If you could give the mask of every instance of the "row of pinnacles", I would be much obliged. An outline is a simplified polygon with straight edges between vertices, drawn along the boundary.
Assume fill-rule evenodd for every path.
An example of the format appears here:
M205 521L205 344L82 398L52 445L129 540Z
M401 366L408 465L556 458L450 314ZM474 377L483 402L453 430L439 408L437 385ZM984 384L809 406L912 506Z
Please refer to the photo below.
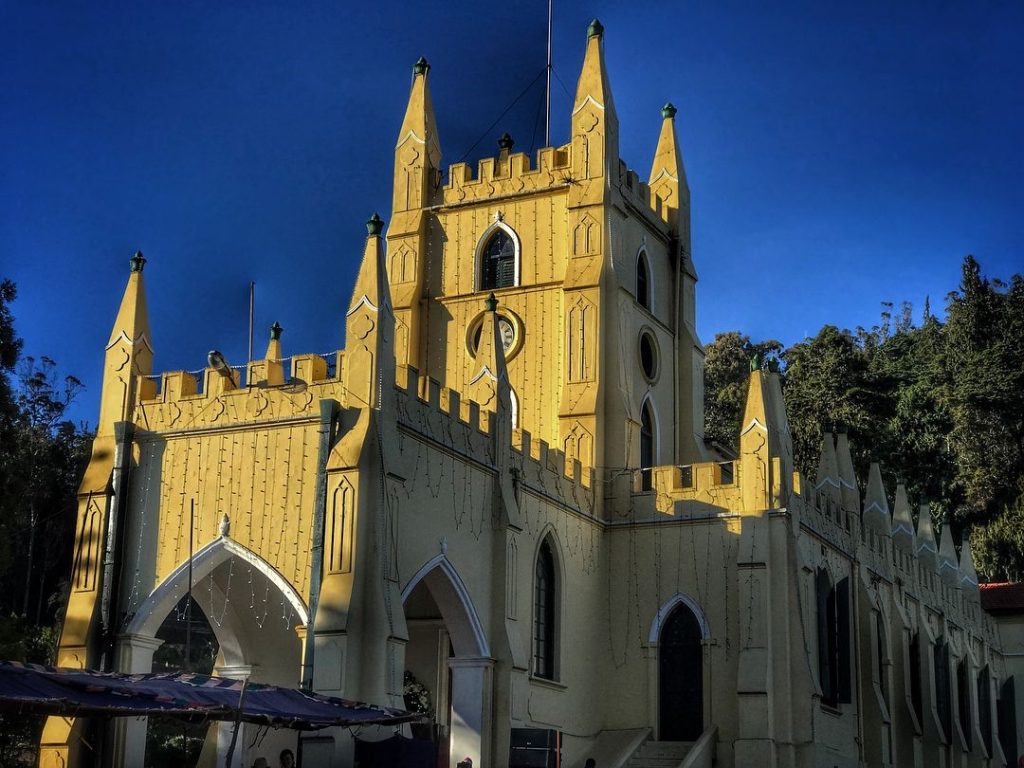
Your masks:
M466 433L457 442L473 449L493 443L498 431L504 432L511 459L524 477L544 477L545 484L564 489L565 497L591 491L592 470L523 429L511 429L510 404L499 397L499 390L508 398L503 345L490 339L491 332L500 333L492 319L497 302L492 302L477 359L480 371L468 394L441 385L436 379L421 376L415 367L397 364L391 347L394 329L382 232L385 222L375 213L367 223L368 233L364 255L347 315L347 347L336 353L332 372L328 359L318 354L285 355L282 345L283 327L274 322L264 357L230 369L209 366L198 375L182 370L151 375L152 357L142 275L145 260L137 253L111 344L115 346L130 337L146 340L145 357L131 354L134 377L122 383L136 395L131 403L122 400L119 417L138 417L153 429L185 429L216 425L265 422L314 412L316 399L335 396L343 406L381 408L397 412L401 420L423 426L444 418L452 423L433 430L440 437L453 435L451 424ZM129 315L133 320L130 328L118 328ZM501 420L509 422L503 431L496 424Z

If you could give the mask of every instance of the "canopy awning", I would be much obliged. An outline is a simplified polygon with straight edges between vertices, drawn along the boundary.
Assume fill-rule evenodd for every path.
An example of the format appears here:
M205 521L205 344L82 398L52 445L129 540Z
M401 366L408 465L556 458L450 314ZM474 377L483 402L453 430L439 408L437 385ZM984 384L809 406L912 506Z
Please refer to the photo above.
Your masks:
M275 686L191 673L123 674L50 667L0 660L0 712L78 717L101 716L170 716L197 722L217 720L238 721L266 726L305 730L313 730L327 727L377 724L392 725L419 720L422 716L401 710L372 705Z

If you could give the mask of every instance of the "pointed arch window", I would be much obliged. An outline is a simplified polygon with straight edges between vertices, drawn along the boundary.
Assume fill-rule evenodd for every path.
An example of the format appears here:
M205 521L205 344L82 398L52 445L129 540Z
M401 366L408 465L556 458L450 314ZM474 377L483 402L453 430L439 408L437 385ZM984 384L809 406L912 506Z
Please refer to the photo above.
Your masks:
M636 267L636 299L639 304L649 311L651 311L651 296L650 271L646 251L642 248L638 253Z
M652 489L652 468L655 462L655 427L653 410L649 400L644 403L641 412L640 439L640 457L641 491L647 491Z
M481 251L480 266L480 290L492 290L501 288L512 287L516 285L516 245L510 234L501 228L496 228L486 241Z
M533 638L533 674L537 677L551 680L555 679L556 637L556 608L557 592L555 562L550 540L545 539L540 548L537 559L535 574Z

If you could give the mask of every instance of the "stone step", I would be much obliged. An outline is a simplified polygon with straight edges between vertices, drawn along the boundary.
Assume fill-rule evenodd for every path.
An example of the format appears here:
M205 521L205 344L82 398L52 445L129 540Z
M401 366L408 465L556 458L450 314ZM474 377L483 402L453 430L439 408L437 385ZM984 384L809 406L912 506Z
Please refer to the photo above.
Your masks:
M692 742L665 742L647 741L640 747L627 764L628 768L677 768L686 756L692 747Z

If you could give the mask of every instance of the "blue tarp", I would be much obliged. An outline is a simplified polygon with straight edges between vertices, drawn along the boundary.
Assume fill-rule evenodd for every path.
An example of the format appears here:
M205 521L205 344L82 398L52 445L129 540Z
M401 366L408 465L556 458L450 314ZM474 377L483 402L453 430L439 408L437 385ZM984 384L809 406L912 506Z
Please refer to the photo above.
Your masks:
M49 667L0 660L0 712L80 717L99 716L172 716L192 721L225 720L301 730L312 730L333 726L382 724L390 725L419 720L421 716L396 709L376 706L269 685L250 683L243 685L242 681L190 673L123 674Z

